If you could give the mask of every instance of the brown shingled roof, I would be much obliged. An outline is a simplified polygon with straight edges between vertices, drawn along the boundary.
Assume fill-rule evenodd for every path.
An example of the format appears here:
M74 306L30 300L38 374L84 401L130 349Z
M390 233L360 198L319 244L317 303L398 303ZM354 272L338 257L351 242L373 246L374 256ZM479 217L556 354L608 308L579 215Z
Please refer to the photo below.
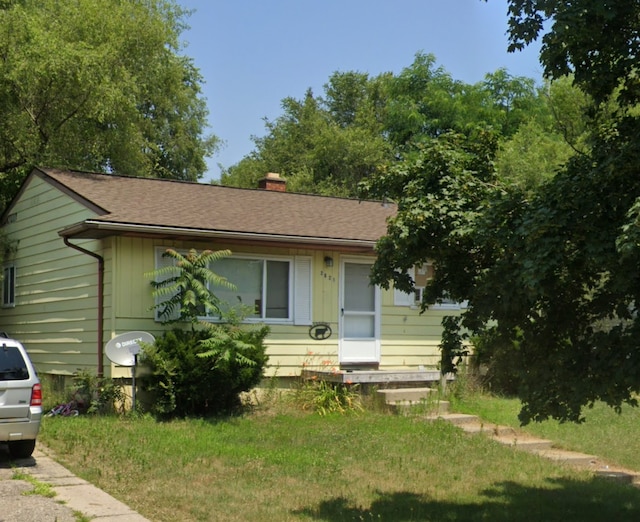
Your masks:
M275 237L285 241L302 240L302 242L373 243L386 232L386 219L395 213L395 206L377 202L262 190L244 189L160 179L141 178L41 168L33 172L96 212L96 217L78 224L61 233L70 237L101 237L116 233L171 230L179 230L183 236L192 232L223 236Z

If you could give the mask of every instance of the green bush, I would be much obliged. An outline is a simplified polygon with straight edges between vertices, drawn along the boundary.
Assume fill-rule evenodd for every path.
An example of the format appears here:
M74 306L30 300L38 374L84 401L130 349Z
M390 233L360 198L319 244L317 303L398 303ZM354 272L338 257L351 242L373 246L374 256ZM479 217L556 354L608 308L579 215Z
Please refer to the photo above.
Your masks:
M261 381L268 358L264 341L269 329L265 326L245 328L232 324L219 324L198 330L188 330L174 329L157 338L154 346L146 348L141 363L148 371L141 371L140 381L142 390L149 393L152 401L151 412L162 417L185 416L206 416L228 413L241 406L240 393L250 390Z

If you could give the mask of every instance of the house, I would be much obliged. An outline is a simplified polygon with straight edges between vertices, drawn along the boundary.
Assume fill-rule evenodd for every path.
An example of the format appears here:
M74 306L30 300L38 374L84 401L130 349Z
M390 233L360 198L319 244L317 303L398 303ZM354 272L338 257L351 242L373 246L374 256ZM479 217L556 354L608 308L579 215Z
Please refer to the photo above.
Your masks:
M386 232L386 219L394 214L396 207L378 202L288 193L283 178L270 173L255 190L185 182L41 168L36 168L25 180L19 192L1 217L1 224L16 250L4 259L0 329L23 341L41 374L71 375L80 368L108 376L129 375L106 359L103 346L116 335L132 331L145 331L157 336L165 329L152 310L154 302L148 273L168 262L162 254L169 247L179 250L230 249L233 254L214 269L229 278L237 287L232 294L217 294L249 305L256 310L251 320L264 322L272 328L267 340L270 359L268 374L282 377L298 375L304 365L330 366L341 372L355 369L421 371L438 367L442 315L452 313L447 305L420 314L414 296L370 286L369 276L376 240ZM429 275L420 269L415 274L417 283Z

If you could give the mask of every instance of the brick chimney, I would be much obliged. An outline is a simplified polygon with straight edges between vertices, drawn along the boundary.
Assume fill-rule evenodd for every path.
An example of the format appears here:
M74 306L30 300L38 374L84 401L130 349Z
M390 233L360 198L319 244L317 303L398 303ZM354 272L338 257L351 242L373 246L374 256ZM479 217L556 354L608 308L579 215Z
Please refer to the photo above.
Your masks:
M266 176L259 181L258 186L261 189L282 192L286 192L286 180L280 177L279 173L267 173Z

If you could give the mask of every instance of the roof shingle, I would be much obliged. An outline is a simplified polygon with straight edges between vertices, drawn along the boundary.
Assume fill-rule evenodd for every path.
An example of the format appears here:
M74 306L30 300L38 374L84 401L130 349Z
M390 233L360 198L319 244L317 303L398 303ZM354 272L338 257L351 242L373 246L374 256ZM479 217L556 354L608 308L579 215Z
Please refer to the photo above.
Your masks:
M120 225L164 227L201 230L223 233L246 233L268 236L366 241L375 241L385 234L387 218L395 213L395 206L378 202L252 189L242 189L206 184L40 168L35 172L45 179L51 180L80 202L98 213L93 221Z

